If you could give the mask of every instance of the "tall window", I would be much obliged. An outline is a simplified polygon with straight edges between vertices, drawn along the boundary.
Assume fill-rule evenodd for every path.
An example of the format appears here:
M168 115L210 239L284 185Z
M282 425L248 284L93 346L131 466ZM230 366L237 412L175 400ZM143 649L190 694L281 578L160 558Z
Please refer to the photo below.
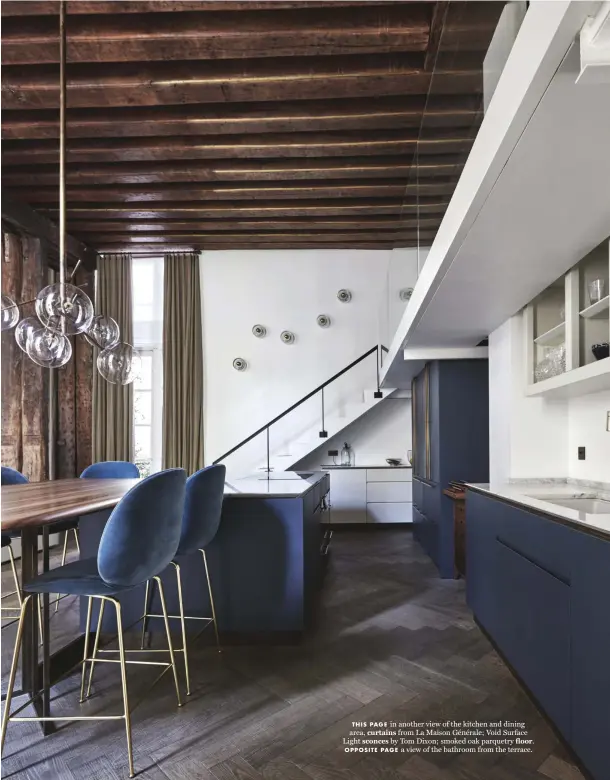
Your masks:
M140 259L136 257L133 261L132 271L133 293L134 343L142 358L142 370L140 376L134 381L134 433L135 461L142 475L146 476L161 469L162 445L163 368L162 349L163 305L163 258Z

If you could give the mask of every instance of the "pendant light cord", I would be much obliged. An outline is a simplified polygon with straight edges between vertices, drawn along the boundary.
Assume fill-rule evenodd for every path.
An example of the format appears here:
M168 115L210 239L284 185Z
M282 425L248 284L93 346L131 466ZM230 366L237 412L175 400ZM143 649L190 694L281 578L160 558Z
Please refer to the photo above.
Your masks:
M66 164L66 27L65 23L66 13L66 0L60 0L59 17L60 61L60 137L59 160L59 196L60 200L59 209L59 280L61 287L61 299L63 307L65 293L66 271L66 174L65 170Z

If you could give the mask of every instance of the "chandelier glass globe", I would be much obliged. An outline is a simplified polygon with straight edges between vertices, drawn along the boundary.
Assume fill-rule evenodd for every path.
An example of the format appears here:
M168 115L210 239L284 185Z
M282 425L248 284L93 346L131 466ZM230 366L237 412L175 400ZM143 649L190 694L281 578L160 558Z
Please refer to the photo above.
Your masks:
M98 355L97 362L98 371L105 380L112 384L123 385L127 385L133 382L136 377L140 374L141 368L141 359L139 353L129 344L125 342L120 342L112 347L104 350Z
M118 344L120 339L120 330L118 324L113 318L103 315L98 315L93 317L92 322L88 330L84 332L85 338L89 344L102 350L110 348Z
M1 330L3 331L8 330L16 326L20 316L19 308L15 301L7 295L3 294L1 296Z
M27 344L34 332L41 329L41 324L37 317L32 316L23 319L18 323L15 329L15 338L18 345L23 351L27 353Z
M26 354L37 364L46 368L57 368L66 364L70 359L72 355L72 346L68 337L62 334L48 328L40 327L31 333L26 342Z
M36 314L44 326L54 330L58 328L60 332L66 335L74 335L88 330L91 325L94 315L94 309L93 304L85 292L80 288L67 283L57 283L46 287L38 293L35 303Z

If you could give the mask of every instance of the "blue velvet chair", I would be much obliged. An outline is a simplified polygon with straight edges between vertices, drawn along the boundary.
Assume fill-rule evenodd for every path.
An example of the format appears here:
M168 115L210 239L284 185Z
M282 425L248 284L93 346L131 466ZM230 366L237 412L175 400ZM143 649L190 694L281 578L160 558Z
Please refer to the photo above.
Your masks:
M138 468L133 462L123 461L106 461L92 464L81 473L80 477L84 479L117 479L140 478L140 473Z
M213 623L218 651L221 652L211 581L205 550L215 536L220 523L226 474L226 467L222 465L214 465L197 471L187 480L185 502L180 541L177 552L178 556L200 552L202 556L208 587L212 617L197 617L185 615L182 594L182 585L180 565L176 559L170 561L176 572L179 607L179 615L170 617L181 620L182 646L177 652L183 652L185 666L186 692L190 696L190 681L186 635L186 619L206 620L204 629ZM158 618L163 616L149 612L152 590L151 583L147 581L143 617L141 649L143 649L148 621L149 617Z
M123 700L123 714L114 716L79 716L79 719L121 719L125 721L130 778L134 775L125 657L122 632L121 606L117 596L152 579L156 582L159 592L167 639L170 660L165 666L172 669L178 702L181 706L178 680L164 593L160 573L168 566L175 555L180 541L186 482L186 475L183 469L172 469L155 474L140 482L127 493L112 512L101 537L97 558L80 559L44 573L23 585L23 591L27 594L23 600L7 691L2 723L1 744L3 749L8 722L11 718L11 705L26 612L32 594L57 592L88 597L84 652L82 664L80 702L84 701L85 678L87 663L91 663L91 673L96 662L116 662L116 659L98 658L97 636L92 657L88 657L93 598L101 600L98 628L101 623L106 602L115 606L118 637L118 649L121 672ZM20 715L21 720L41 720L34 716L25 718ZM53 720L73 720L69 717L53 717Z

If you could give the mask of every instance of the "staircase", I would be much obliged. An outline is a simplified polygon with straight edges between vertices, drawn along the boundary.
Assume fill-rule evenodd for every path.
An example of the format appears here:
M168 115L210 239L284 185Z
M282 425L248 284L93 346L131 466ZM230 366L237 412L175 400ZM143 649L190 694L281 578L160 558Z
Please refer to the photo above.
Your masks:
M256 465L264 471L287 471L292 469L297 463L362 416L395 393L392 389L381 390L379 386L379 372L383 354L388 352L386 347L378 345L369 350L325 382L310 392L290 407L267 423L213 462L218 463L223 461L260 435L266 436L267 454L265 461ZM374 388L355 387L347 400L344 398L337 408L326 413L325 396L328 397L328 389L339 379L368 358L374 362L376 384ZM273 437L271 433L280 421L287 418L309 400L317 396L320 403L320 411L319 420L307 426L306 430L300 432L288 438L282 446L274 448L271 443Z

